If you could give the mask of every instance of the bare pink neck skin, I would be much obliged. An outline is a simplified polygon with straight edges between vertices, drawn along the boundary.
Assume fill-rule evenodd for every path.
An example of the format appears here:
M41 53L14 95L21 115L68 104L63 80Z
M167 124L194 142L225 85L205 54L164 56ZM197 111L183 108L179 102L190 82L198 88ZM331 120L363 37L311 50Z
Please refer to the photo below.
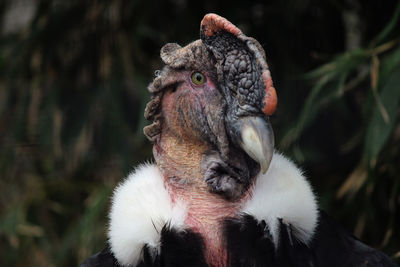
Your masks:
M183 141L173 135L164 132L156 144L154 145L153 152L158 165L164 177L166 186L173 202L180 200L184 201L187 205L188 211L185 223L186 226L199 233L203 237L206 249L205 253L207 262L213 266L218 267L226 266L227 256L223 238L222 237L222 225L223 219L230 217L234 217L240 209L244 199L238 200L234 202L228 201L220 196L209 191L201 173L200 165L202 156L209 148L204 143L189 141Z

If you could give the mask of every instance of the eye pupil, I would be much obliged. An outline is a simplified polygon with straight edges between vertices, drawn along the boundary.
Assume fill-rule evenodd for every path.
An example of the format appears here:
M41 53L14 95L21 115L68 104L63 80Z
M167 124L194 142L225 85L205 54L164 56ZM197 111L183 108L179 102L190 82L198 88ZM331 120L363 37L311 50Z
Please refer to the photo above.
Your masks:
M206 82L206 78L202 73L198 72L194 72L191 77L192 82L196 85L201 85L205 83Z

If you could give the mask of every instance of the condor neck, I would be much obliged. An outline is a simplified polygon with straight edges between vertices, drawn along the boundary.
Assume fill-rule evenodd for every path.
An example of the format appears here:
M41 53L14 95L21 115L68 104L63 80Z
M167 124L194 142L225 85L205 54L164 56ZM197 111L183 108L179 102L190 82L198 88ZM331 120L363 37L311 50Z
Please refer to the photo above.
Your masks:
M185 225L201 235L204 238L206 259L212 266L219 267L225 266L227 254L222 239L222 222L227 218L236 216L242 205L244 198L234 201L229 201L217 194L210 192L208 187L203 178L200 165L203 155L211 148L202 143L186 140L180 140L176 137L167 133L163 133L153 147L153 152L158 166L163 174L166 187L173 203L177 201L183 201L187 206L187 215L185 221Z
M197 189L207 190L207 184L203 181L200 164L203 155L209 148L206 143L195 140L182 139L168 132L163 132L153 147L153 153L158 166L163 174L166 183L175 190L183 187L187 190L193 187Z

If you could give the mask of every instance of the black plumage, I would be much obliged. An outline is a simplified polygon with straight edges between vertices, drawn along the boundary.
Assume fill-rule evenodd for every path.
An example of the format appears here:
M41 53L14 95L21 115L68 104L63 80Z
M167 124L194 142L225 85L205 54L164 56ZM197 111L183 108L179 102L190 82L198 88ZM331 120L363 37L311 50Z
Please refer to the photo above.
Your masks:
M370 247L363 243L354 236L344 229L323 211L320 211L320 217L313 241L310 245L310 248L313 252L313 259L317 267L318 266L342 266L346 267L357 266L369 266L394 267L396 265L388 256L381 252Z
M202 237L198 234L190 230L179 232L166 226L164 226L161 232L161 239L160 243L161 252L158 254L154 252L153 253L149 247L143 247L143 260L136 266L141 267L184 267L188 266L199 267L207 267L203 251L204 251L204 247Z
M357 238L350 234L325 213L321 210L319 223L313 240L309 245L304 244L293 235L293 228L280 221L279 239L278 248L275 245L264 221L260 223L250 215L243 215L240 219L234 218L224 221L224 232L228 254L228 261L227 266L234 267L294 267L339 267L395 267L396 265L391 259L384 254L360 242ZM161 250L159 255L148 247L143 247L143 258L137 267L182 267L186 266L199 267L208 267L204 255L204 246L201 236L189 230L180 232L164 227L161 233ZM85 261L80 267L120 267L108 247L101 252L96 254Z
M120 266L117 260L111 252L109 247L106 247L106 248L94 255L85 260L80 266L81 267L120 267Z

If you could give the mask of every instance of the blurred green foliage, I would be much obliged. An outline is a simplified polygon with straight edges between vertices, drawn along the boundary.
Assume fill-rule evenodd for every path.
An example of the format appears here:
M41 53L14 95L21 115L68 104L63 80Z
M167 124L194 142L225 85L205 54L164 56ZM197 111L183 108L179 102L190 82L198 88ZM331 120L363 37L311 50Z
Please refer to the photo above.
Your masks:
M107 213L112 189L138 163L151 159L151 145L142 135L144 107L149 98L145 85L152 80L154 71L161 68L158 51L165 42L185 43L198 38L199 23L205 13L214 12L226 17L259 41L265 48L279 98L278 112L272 118L278 147L302 166L317 192L321 206L364 241L399 260L400 252L399 206L400 202L400 42L400 3L396 1L350 1L341 0L319 1L208 1L197 2L185 0L155 1L92 0L14 1L9 0L0 2L0 19L3 23L0 44L0 259L4 266L74 266L103 247L106 241ZM25 19L19 28L9 23Z

